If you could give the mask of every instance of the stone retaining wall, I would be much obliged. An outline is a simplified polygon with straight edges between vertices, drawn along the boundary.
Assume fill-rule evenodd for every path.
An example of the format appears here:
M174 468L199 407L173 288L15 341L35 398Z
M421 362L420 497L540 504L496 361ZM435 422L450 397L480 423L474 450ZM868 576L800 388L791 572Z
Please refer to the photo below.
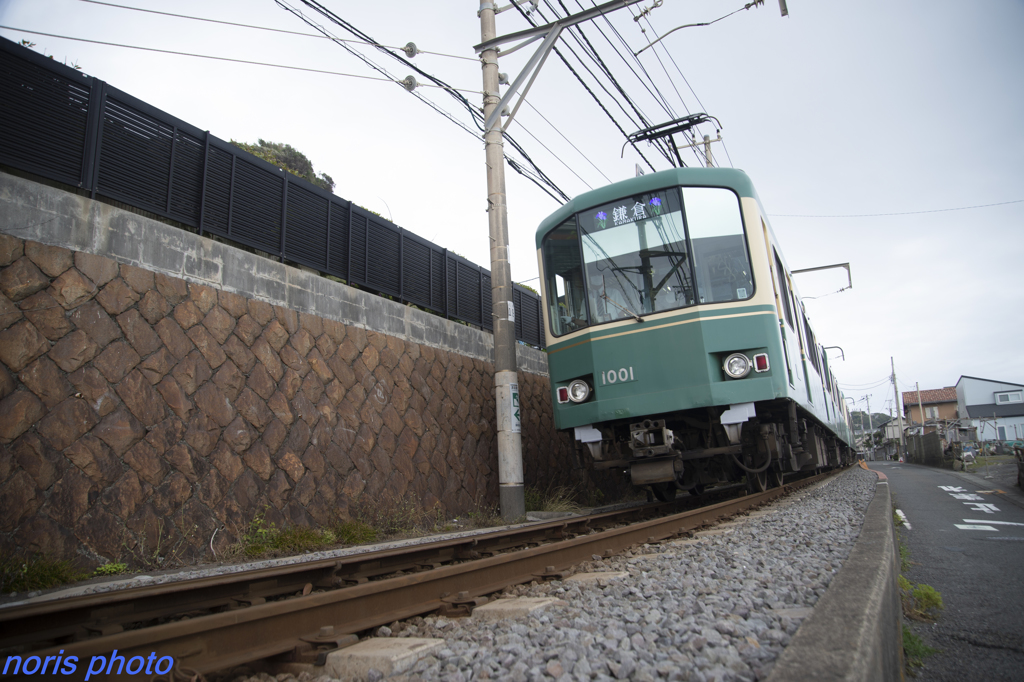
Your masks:
M204 557L216 529L215 549L224 549L256 514L266 508L266 521L279 524L321 524L346 517L362 495L378 501L411 499L422 507L457 514L497 504L498 490L492 366L491 361L264 301L98 255L0 233L0 550L84 558L86 564L172 552L192 560ZM589 473L579 470L570 439L554 430L546 375L520 371L526 485L570 484L585 488L595 485Z

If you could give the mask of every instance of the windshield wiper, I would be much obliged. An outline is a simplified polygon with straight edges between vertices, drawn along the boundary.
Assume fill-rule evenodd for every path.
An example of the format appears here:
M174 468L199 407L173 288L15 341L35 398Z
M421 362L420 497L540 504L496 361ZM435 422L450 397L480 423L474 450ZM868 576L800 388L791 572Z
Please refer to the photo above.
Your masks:
M632 317L638 322L642 322L644 321L642 317L631 310L621 305L610 298L606 294L602 293L601 298L624 311Z

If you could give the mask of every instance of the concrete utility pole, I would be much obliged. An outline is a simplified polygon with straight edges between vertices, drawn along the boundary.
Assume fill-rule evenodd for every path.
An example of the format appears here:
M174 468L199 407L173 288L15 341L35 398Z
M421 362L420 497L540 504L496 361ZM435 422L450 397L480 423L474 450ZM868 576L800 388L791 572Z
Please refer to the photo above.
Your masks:
M525 515L525 503L518 380L515 341L515 314L512 298L512 287L509 257L509 244L501 119L500 112L495 121L484 133L487 176L488 218L490 242L495 385L498 437L499 500L502 517L508 523ZM484 98L484 116L487 120L500 102L498 59L495 47L481 52ZM481 43L496 39L495 5L485 2L480 4Z
M892 379L894 390L895 405L900 433L900 455L905 454L905 443L904 424L902 414L902 410L894 367L894 361L891 356Z
M869 460L874 461L874 453L873 430L873 425L870 404L870 395L866 395L866 400L869 422L869 441L871 445L870 452L871 456Z
M919 387L919 382L915 382L919 412L920 416L922 420L921 429L921 435L923 439L924 433L925 417L923 409L921 397L921 393Z
M495 389L498 427L499 483L501 514L507 522L525 515L520 413L514 325L515 321L508 247L509 242L504 170L502 112L525 84L519 100L511 109L505 128L510 124L563 29L640 2L640 0L612 0L542 26L535 26L499 38L496 34L495 14L510 7L496 8L493 0L480 0L478 15L481 21L482 42L474 47L482 62L484 98L484 134L487 174L489 232L491 243L492 312L494 336ZM508 42L523 41L504 53L508 54L542 38L541 44L504 96L499 93L498 47Z
M706 167L713 167L714 163L711 147L711 143L723 141L719 133L715 139L711 139L709 135L703 135L703 142L698 142L694 135L692 144L682 145L677 148L681 149L692 148L703 146L705 159Z

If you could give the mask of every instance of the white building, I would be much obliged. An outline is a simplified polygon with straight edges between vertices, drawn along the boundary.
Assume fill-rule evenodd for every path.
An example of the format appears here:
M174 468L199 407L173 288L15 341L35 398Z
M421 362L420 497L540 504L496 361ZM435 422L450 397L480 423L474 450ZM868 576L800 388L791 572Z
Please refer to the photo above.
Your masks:
M1024 385L965 376L961 376L956 385L957 411L961 426L967 426L968 419L971 426L977 428L978 440L1024 440Z

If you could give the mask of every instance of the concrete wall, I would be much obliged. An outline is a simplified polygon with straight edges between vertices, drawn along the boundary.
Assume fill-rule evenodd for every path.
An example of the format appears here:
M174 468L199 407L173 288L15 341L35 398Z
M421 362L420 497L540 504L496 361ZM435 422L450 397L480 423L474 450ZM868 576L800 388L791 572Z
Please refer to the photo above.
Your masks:
M0 549L86 559L139 559L156 551L192 559L202 558L216 529L215 547L222 550L255 514L266 508L267 522L311 524L347 517L360 498L406 500L455 514L498 503L491 335L140 216L0 172ZM590 488L595 480L579 468L569 438L553 430L545 353L519 346L526 485L569 484Z

